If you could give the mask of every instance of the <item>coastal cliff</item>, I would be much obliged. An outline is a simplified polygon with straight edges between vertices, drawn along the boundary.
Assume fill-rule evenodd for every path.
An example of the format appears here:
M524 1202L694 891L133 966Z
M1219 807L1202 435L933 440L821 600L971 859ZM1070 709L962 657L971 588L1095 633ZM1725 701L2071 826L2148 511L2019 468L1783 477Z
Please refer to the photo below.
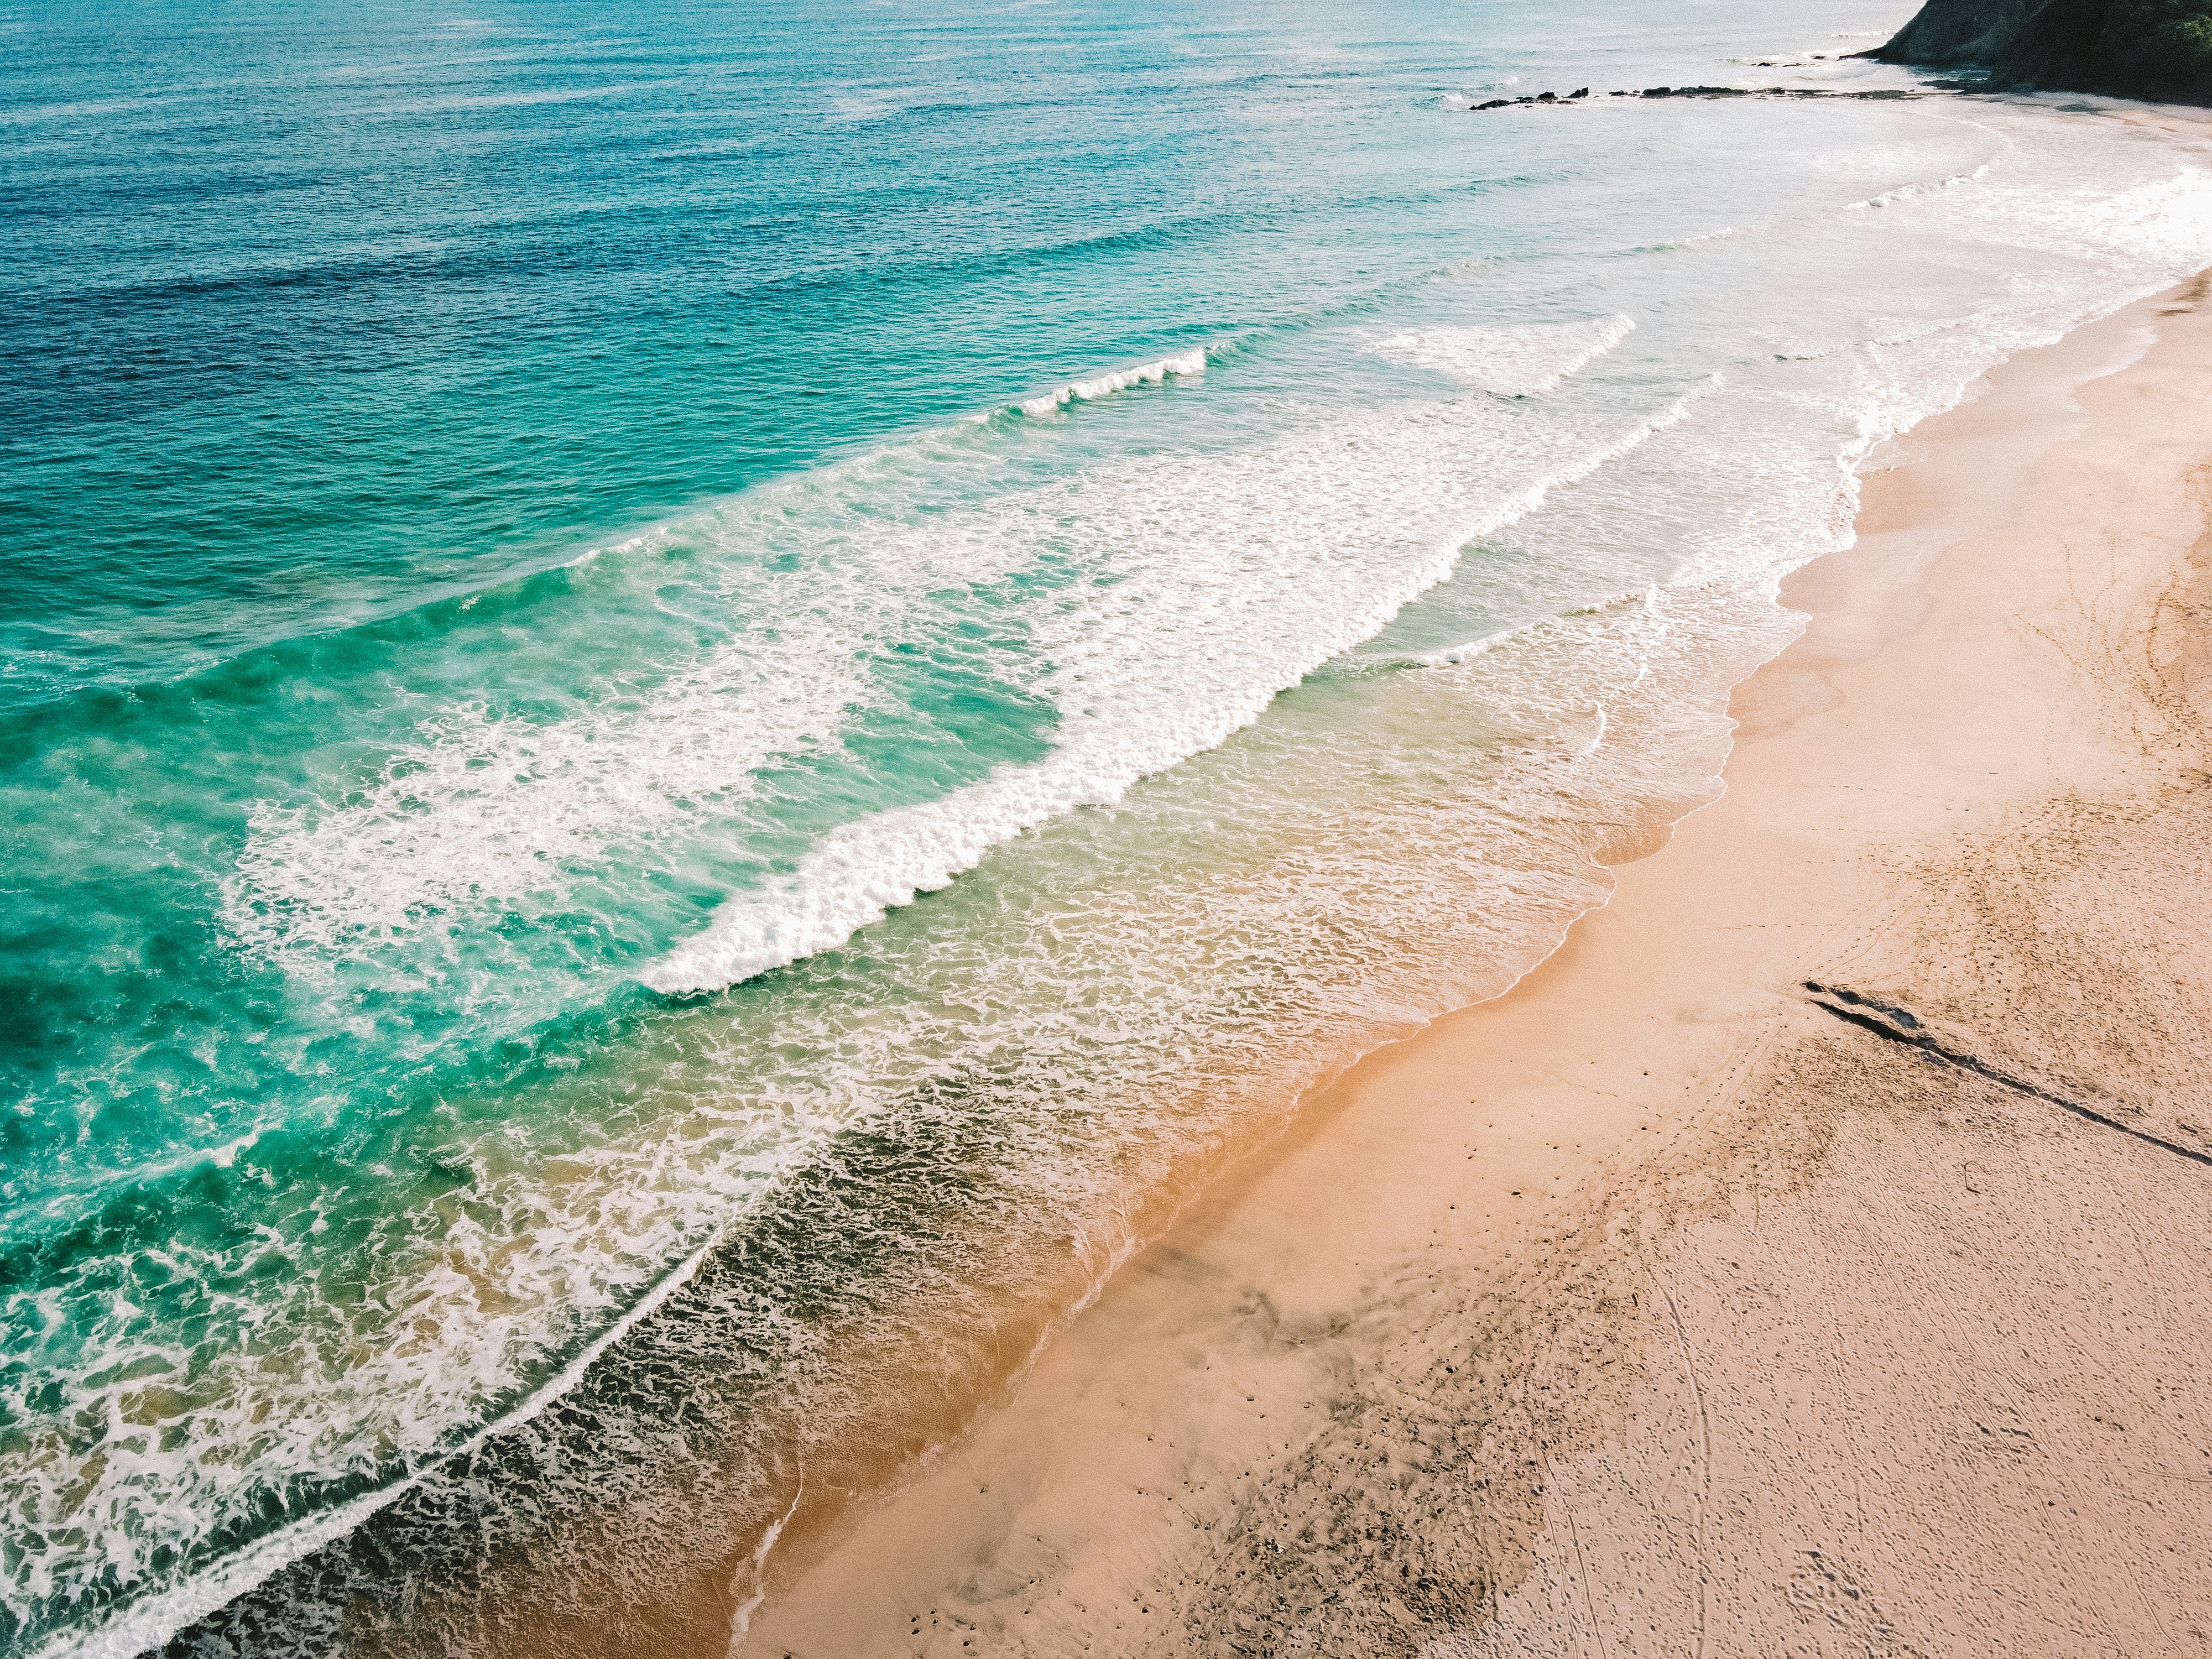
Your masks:
M1901 31L1870 57L1891 63L1944 67L1990 64L2026 21L2039 9L2045 0L1929 0Z
M1929 0L1898 35L1870 56L1888 62L1932 66L1988 65L1994 85L2087 92L2164 101L2212 104L2212 0Z

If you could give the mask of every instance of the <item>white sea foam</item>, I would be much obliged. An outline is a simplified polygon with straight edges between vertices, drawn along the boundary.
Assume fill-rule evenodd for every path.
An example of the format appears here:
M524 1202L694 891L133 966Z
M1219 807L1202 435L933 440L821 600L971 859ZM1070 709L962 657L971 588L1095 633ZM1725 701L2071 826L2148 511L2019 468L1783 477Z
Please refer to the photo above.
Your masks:
M1394 332L1371 342L1368 349L1390 361L1434 369L1492 392L1514 397L1533 396L1556 390L1565 380L1619 345L1636 327L1630 317L1616 315L1561 324L1504 328L1436 327Z
M1072 402L1095 399L1138 385L1162 382L1170 376L1185 377L1203 374L1208 359L1205 348L1195 349L1125 369L1115 370L1067 383L1047 393L1018 402L1013 407L1027 416L1036 416L1049 415Z
M338 806L259 805L250 813L248 840L226 894L222 916L234 939L251 948L301 947L325 952L391 934L429 915L562 886L618 841L629 844L729 811L770 757L795 753L834 734L848 708L868 696L847 642L805 625L802 610L793 627L750 631L672 675L635 708L583 714L548 725L489 714L483 703L441 709L422 720L417 740L393 753L374 780Z
M1431 653L1420 653L1404 659L1404 665L1422 668L1438 668L1458 665L1469 661L1531 630L1540 624L1530 623L1516 628L1504 629Z
M1434 651L1413 654L1400 659L1398 665L1412 668L1438 669L1462 665L1510 642L1528 638L1556 628L1563 622L1586 617L1598 616L1632 605L1651 608L1658 604L1659 589L1653 586L1597 605L1573 608L1556 617L1541 617Z
M1095 532L1121 540L1128 564L1085 600L1057 613L1041 643L1055 666L1042 685L1060 708L1062 729L1053 755L926 805L848 824L831 833L791 878L726 904L705 932L654 962L640 978L664 994L717 989L834 947L918 894L942 888L1012 837L1079 807L1113 805L1139 780L1214 745L1257 717L1279 692L1380 628L1414 596L1449 574L1465 544L1532 512L1558 484L1584 477L1682 418L1717 380L1675 400L1650 419L1606 438L1507 418L1504 411L1472 402L1356 422L1269 451L1197 464L1197 477L1176 466L1125 473L1106 498L1129 516ZM1005 520L1002 535L1060 526L1059 503L1032 502ZM1480 457L1491 480L1465 470Z
M805 1481L799 1482L789 1507L763 1533L750 1555L747 1566L734 1576L728 1592L733 1606L726 1653L733 1659L741 1652L753 1615L765 1600L768 1590L764 1570L768 1559L805 1496Z
M1990 175L1993 164L1986 161L1973 169L1934 179L1916 182L1848 204L1846 211L1863 211L1884 208L1919 198L1955 189L1979 182Z
M143 1599L93 1629L57 1634L35 1650L40 1659L66 1654L73 1659L131 1659L165 1644L179 1630L228 1604L298 1560L350 1532L419 1484L424 1470L419 1468L374 1491L272 1531L168 1592ZM458 1445L427 1451L426 1462L470 1454L494 1437L528 1423L573 1391L599 1358L690 1283L720 1241L716 1236L700 1244L525 1401L483 1425Z

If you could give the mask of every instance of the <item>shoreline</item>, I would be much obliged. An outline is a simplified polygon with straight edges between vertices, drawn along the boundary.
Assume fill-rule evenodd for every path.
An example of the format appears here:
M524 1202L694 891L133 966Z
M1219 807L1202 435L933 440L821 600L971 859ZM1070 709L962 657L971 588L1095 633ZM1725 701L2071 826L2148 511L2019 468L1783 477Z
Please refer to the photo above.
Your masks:
M1756 1641L1866 1635L1864 1611L1882 1606L1885 1630L1917 1612L1919 1580L1872 1589L1789 1568L1779 1596L1715 1589L1707 1535L1747 1498L1715 1472L1714 1420L1748 1352L1727 1337L1730 1304L1667 1278L1748 1211L1749 1229L1850 1228L1840 1168L1882 1152L1886 1176L1934 1165L1925 1060L1832 1019L1796 988L1837 982L1914 1010L2012 1071L2158 1116L2177 1063L2188 1066L2188 1002L2084 1046L2001 1016L1928 916L1963 888L1988 887L1987 838L2049 818L2055 804L2165 802L2195 743L2192 709L2160 704L2130 660L2083 644L2148 615L2183 659L2203 642L2151 596L2186 559L2195 510L2180 481L2212 449L2212 415L2179 387L2212 358L2202 282L2095 323L1992 373L1983 393L1899 440L1900 463L1868 477L1856 546L1796 573L1785 602L1810 613L1804 637L1737 688L1726 796L1675 825L1663 848L1617 870L1612 899L1508 994L1369 1054L1303 1107L1293 1126L1220 1178L1066 1328L1009 1398L887 1500L850 1517L803 1559L768 1559L765 1596L732 1654L1571 1650L1583 1628L1648 1626L1637 1650L1678 1650L1772 1604L1797 1624L1761 1626ZM2137 447L2162 469L2124 521L2081 489ZM2024 949L2049 905L1961 924L1968 964ZM1745 1436L1783 1460L1819 1460L1823 1433L1747 1407ZM1653 1564L1685 1550L1698 1564L1633 1620L1600 1614ZM1845 1559L1835 1541L1796 1550L1803 1528L1754 1528L1734 1561ZM2077 1160L2122 1158L2088 1121L2023 1117L2014 1139L2070 1137ZM2140 930L2172 921L2132 886L2084 901ZM2057 547L2117 541L2086 600ZM2033 1187L2040 1166L2015 1149L1964 1167ZM1850 1115L1894 1096L1879 1133L1843 1138ZM1778 1285L1803 1279L1807 1258L1784 1254L1768 1270ZM1940 1248L2002 1258L2001 1242L1978 1235ZM2138 852L2176 838L2144 812ZM2169 1295L2204 1294L2168 1260Z

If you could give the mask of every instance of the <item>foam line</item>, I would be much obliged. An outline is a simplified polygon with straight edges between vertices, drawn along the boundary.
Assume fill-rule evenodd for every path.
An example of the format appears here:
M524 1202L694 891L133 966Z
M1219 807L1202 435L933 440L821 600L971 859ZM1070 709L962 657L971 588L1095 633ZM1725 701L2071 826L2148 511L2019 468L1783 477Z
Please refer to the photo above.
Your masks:
M664 955L638 976L649 988L671 995L715 991L835 947L922 893L943 889L1004 842L1079 807L1114 805L1139 781L1218 744L1258 717L1274 696L1340 653L1374 634L1412 599L1452 573L1463 545L1534 512L1553 488L1586 477L1686 416L1693 404L1720 384L1717 374L1656 416L1459 526L1449 539L1360 604L1324 587L1302 620L1312 625L1270 662L1186 661L1182 683L1164 686L1152 662L1130 666L1113 635L1091 641L1091 664L1122 684L1097 686L1078 676L1087 707L1067 708L1060 745L1042 763L1004 772L930 803L849 823L832 832L790 878L725 904L702 933ZM1138 593L1121 602L1138 615L1147 595Z
M1637 326L1629 316L1618 314L1575 322L1505 328L1437 327L1398 331L1370 342L1367 349L1390 361L1431 368L1497 394L1515 397L1535 396L1555 390L1566 380L1615 348Z
M1993 163L1984 162L1970 172L1904 185L1871 198L1847 204L1846 211L1862 211L1886 207L1917 198L1937 193L1981 180L1990 173Z
M436 1468L475 1451L496 1435L527 1424L574 1389L599 1358L690 1281L727 1231L720 1228L527 1399L479 1427L459 1445L435 1454L392 1483L264 1536L167 1591L144 1599L94 1629L61 1631L34 1650L31 1659L132 1659L166 1644L177 1632L261 1585L287 1567L343 1536L416 1487Z
M867 695L835 640L814 631L770 653L745 635L680 673L641 712L580 715L547 726L495 718L480 705L442 711L386 763L381 777L342 806L256 805L249 815L249 840L225 889L222 916L231 940L249 949L286 951L295 963L390 934L428 914L490 900L513 900L604 858L611 845L684 828L750 794L757 769L773 756L802 751L840 729L847 708Z
M1433 652L1409 655L1397 660L1395 665L1405 668L1435 669L1459 665L1483 655L1509 641L1547 630L1565 618L1599 615L1635 605L1654 611L1658 604L1659 590L1656 586L1618 596L1598 604L1573 609L1555 617L1541 617Z
M1012 407L1029 416L1048 416L1071 402L1098 398L1139 384L1162 382L1169 377L1201 374L1207 364L1206 349L1200 347L1179 355L1071 382L1047 393L1016 403Z

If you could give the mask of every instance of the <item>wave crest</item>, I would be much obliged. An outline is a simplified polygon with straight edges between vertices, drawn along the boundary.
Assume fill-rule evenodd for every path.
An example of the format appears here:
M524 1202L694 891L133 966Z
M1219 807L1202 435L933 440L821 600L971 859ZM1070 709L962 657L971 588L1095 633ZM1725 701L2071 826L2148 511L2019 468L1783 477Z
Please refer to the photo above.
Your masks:
M1201 347L1128 368L1111 371L1085 379L1072 381L1046 393L1018 402L1012 407L1026 416L1039 416L1051 414L1072 402L1096 399L1139 384L1164 382L1169 376L1185 377L1202 374L1207 363L1207 350Z

